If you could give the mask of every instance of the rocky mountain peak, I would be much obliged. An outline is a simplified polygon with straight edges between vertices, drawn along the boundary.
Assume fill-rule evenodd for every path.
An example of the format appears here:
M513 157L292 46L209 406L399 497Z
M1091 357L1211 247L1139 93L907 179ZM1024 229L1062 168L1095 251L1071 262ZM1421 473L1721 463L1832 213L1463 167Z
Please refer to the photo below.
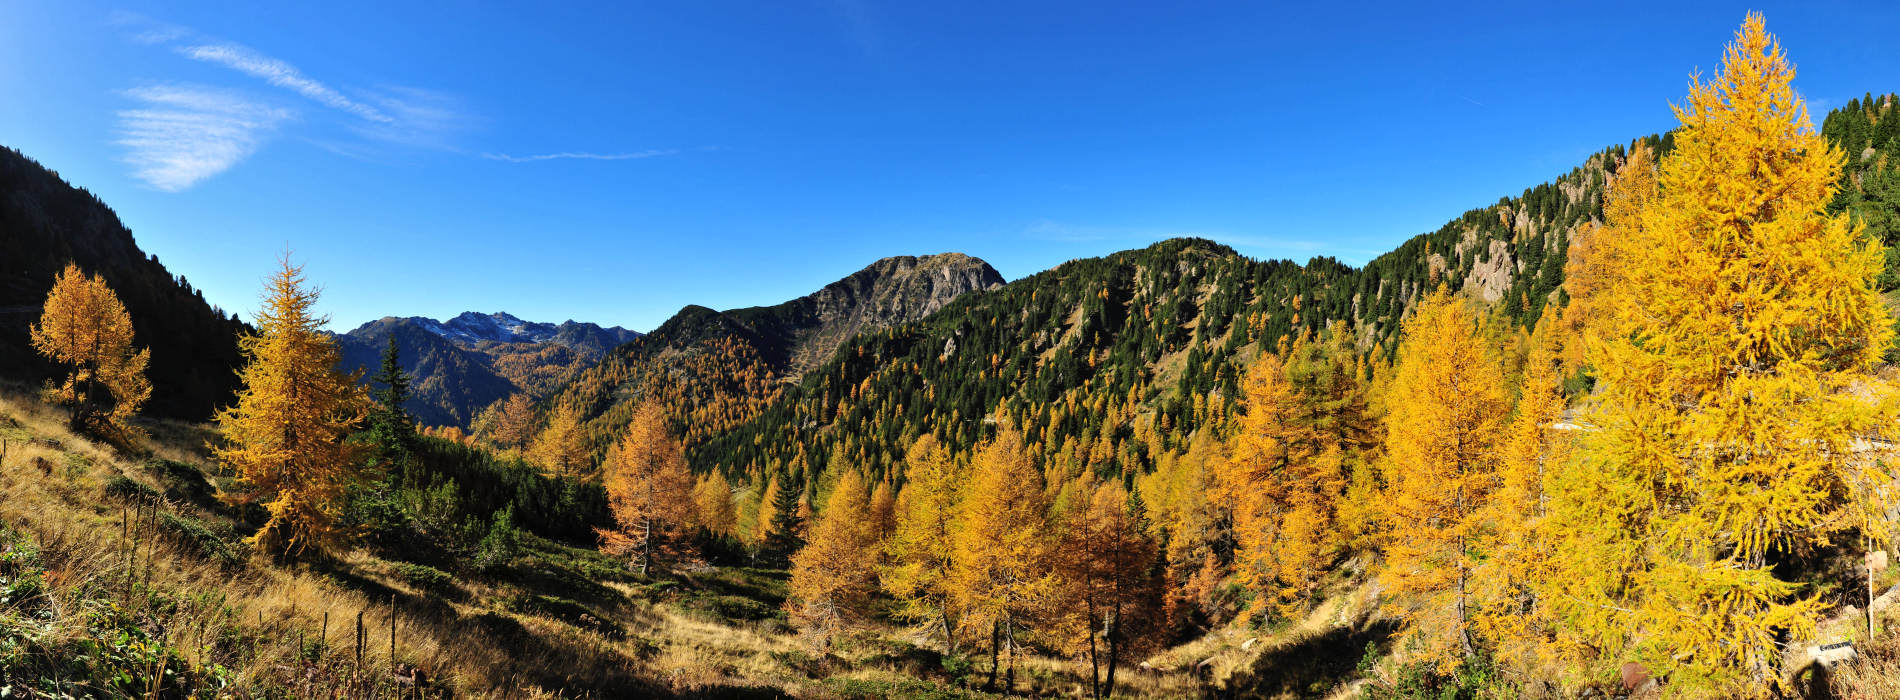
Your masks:
M963 294L1000 287L1006 282L994 268L982 260L958 252L921 256L899 256L883 258L817 292L787 304L806 322L799 325L789 364L794 376L828 359L841 343L859 333L914 321L930 315Z

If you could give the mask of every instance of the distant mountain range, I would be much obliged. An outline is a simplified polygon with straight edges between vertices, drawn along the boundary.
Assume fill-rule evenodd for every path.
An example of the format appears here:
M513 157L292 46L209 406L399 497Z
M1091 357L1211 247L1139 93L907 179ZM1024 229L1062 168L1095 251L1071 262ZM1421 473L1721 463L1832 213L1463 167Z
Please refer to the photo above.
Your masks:
M380 366L381 355L392 336L396 338L404 369L413 376L413 396L407 406L422 424L464 427L485 407L518 391L538 398L581 367L589 365L611 349L641 336L635 331L569 320L560 324L528 322L506 313L466 312L445 321L421 317L386 317L337 336L345 369L361 369L365 380Z
M642 334L619 327L604 328L596 324L569 320L560 324L542 323L525 321L505 312L488 314L465 312L445 321L419 317L396 318L390 317L362 325L349 334L359 336L376 333L379 326L390 323L411 323L428 332L469 347L475 347L482 343L554 343L585 352L602 353Z

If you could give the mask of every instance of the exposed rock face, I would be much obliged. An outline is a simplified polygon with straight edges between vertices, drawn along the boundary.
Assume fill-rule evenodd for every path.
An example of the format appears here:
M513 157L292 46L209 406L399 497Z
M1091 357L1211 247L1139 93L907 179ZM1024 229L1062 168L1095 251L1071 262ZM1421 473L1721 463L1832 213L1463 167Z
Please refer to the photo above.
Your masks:
M1501 240L1493 240L1489 242L1488 259L1482 259L1475 263L1464 281L1465 288L1474 289L1485 302L1492 303L1497 302L1511 285L1519 266L1507 243Z
M882 259L811 294L773 306L739 308L721 312L697 305L689 305L648 335L629 346L628 360L688 350L706 341L728 339L744 341L753 347L774 373L792 378L829 358L841 344L855 335L921 319L963 294L999 287L1005 282L998 272L981 260L958 252L916 257L901 256Z
M958 252L918 257L905 256L885 258L810 295L781 305L793 325L787 371L799 375L829 358L845 340L861 333L920 319L936 311L964 293L1000 287L1005 280L987 263Z

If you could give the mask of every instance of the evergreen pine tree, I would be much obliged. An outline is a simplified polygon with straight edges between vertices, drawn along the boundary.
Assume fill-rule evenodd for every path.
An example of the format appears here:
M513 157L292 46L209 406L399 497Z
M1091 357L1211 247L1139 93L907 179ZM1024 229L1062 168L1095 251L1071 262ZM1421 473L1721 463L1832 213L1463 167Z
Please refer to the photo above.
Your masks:
M779 566L787 563L791 554L803 546L803 519L799 516L802 488L780 483L770 504L771 515L768 531L761 543L761 555L769 565Z
M393 332L382 355L379 371L372 378L372 382L382 387L371 391L375 404L369 415L369 429L378 465L387 469L401 464L412 452L415 434L414 421L404 406L410 395L410 378L400 365L400 350Z

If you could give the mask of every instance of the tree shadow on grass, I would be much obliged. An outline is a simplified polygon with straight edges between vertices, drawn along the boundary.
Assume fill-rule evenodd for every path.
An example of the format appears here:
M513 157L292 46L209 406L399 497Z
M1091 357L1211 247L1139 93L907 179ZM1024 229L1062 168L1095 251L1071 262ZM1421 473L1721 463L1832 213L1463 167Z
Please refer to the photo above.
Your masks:
M1304 635L1263 651L1250 668L1234 673L1221 697L1320 697L1357 678L1361 672L1359 666L1369 649L1381 657L1389 652L1399 626L1394 622L1381 620Z

